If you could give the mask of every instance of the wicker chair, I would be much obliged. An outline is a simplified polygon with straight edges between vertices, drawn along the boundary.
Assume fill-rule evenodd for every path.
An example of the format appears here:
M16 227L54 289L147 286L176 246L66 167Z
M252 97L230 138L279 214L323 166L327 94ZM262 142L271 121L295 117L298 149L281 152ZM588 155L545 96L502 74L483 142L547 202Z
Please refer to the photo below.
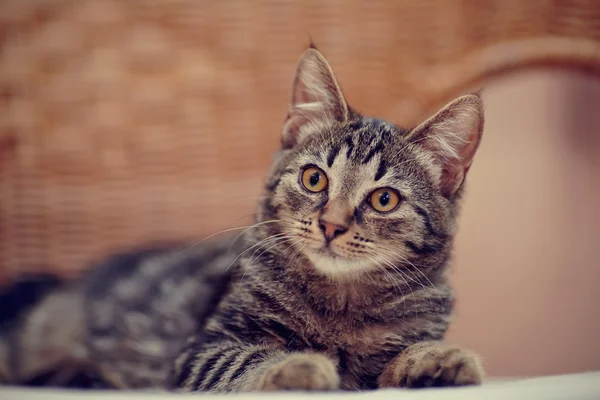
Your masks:
M600 74L600 5L598 0L562 1L540 0L505 0L337 1L274 2L174 0L4 0L0 5L0 278L4 279L18 271L50 268L69 275L104 253L141 242L174 239L193 240L213 231L249 221L272 150L276 148L295 62L311 36L331 62L350 101L356 108L408 126L460 92L479 88L495 76L531 66L557 66Z

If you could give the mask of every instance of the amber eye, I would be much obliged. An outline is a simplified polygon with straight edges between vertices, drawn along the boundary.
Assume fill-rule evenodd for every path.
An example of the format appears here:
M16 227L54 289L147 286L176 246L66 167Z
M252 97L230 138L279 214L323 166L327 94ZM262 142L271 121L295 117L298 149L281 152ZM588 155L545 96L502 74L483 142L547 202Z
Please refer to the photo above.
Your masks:
M395 190L388 188L381 188L376 190L370 195L369 200L370 205L377 211L382 212L389 212L395 209L399 203L400 199L399 195Z
M327 188L328 184L328 180L324 172L320 169L316 167L308 167L302 172L301 179L303 186L308 190L312 192L321 192Z

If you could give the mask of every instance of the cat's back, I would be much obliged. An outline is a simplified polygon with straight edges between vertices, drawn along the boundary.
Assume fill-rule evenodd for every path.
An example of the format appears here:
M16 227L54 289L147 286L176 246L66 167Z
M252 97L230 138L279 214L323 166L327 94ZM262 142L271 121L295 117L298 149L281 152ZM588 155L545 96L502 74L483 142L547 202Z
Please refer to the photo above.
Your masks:
M144 313L154 308L162 310L164 314L171 314L188 306L187 310L191 312L194 306L189 303L204 304L211 297L218 294L220 288L228 282L230 269L228 268L236 253L232 247L231 238L218 241L213 241L193 246L176 244L148 246L114 254L90 269L83 279L82 286L86 305L91 313L89 321L101 326L110 309L123 311L132 310ZM205 307L198 307L200 312Z
M170 362L188 336L200 329L205 319L215 308L229 284L231 265L237 254L230 237L222 240L207 242L194 246L166 245L128 251L113 256L90 271L83 281L84 305L86 319L87 345L89 356L107 376L111 377L111 384L118 387L155 387L163 384Z

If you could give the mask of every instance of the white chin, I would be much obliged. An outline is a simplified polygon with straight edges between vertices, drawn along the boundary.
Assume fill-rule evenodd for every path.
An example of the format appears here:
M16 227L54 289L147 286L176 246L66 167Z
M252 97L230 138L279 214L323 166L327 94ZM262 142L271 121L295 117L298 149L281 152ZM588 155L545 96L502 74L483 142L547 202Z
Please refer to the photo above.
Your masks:
M339 256L333 257L326 254L316 252L311 250L307 250L306 253L307 258L311 261L316 270L322 273L332 279L339 280L344 280L354 278L366 271L372 268L372 264L367 260L357 260L347 259Z

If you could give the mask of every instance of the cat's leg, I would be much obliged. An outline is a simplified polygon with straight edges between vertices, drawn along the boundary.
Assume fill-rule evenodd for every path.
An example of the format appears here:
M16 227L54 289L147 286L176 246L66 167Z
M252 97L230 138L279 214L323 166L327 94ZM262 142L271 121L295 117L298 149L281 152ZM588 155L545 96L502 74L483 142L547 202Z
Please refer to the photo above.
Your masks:
M473 353L456 346L437 341L427 341L418 343L408 347L392 360L385 368L378 380L379 387L397 387L416 388L434 386L456 386L480 384L484 374L479 357Z
M335 363L326 356L314 353L287 352L283 350L265 346L247 345L231 342L220 342L188 349L176 360L172 383L172 389L179 391L197 391L230 392L291 390L333 390L339 388L340 380Z

